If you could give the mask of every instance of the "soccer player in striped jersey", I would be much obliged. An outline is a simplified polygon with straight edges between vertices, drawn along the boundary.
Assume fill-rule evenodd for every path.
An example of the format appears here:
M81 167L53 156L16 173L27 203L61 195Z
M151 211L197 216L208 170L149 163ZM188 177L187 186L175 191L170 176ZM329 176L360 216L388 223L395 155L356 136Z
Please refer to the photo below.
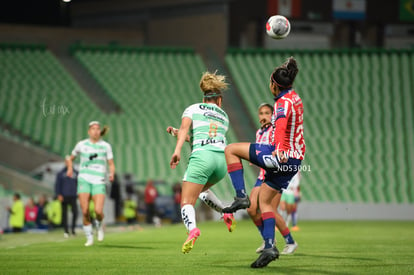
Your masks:
M103 220L104 216L103 212L106 190L106 180L109 167L109 182L114 180L115 167L113 159L113 155L111 145L100 138L109 130L106 126L101 130L99 121L91 121L89 125L88 133L89 137L77 143L70 156L66 159L68 168L67 174L68 178L73 176L73 167L72 169L73 160L80 155L80 167L78 177L78 196L83 216L83 227L87 240L84 246L89 246L93 245L93 233L89 208L89 203L92 198L94 204L94 209L96 216L95 223L97 230L97 237L98 241L103 241L104 237L103 224Z
M181 206L181 213L183 222L189 234L182 247L182 253L189 253L193 247L195 242L200 235L200 231L197 227L196 223L194 206L201 193L207 190L226 176L226 162L224 154L224 149L226 145L226 139L225 135L228 129L229 123L228 116L222 108L222 91L226 90L228 85L225 81L225 76L207 72L202 75L200 82L200 87L204 95L202 103L194 104L185 109L177 136L177 141L175 149L170 162L170 166L173 170L179 163L181 158L181 149L189 134L192 151L186 171L183 178Z
M273 128L271 123L271 119L273 112L273 106L266 103L264 103L259 106L258 111L258 116L261 127L257 130L256 135L256 143L261 144L271 144L271 135ZM259 190L262 183L265 178L266 171L261 167L256 182L250 193L250 199L251 203L247 211L254 224L256 225L263 238L263 228L261 216L258 206L258 200ZM263 245L255 251L259 253L263 251L264 245Z
M228 169L236 195L235 200L230 207L224 208L223 212L230 213L250 207L250 201L246 193L241 159L245 159L266 170L265 182L260 186L259 195L259 205L262 219L265 248L256 261L251 264L252 269L264 267L279 257L279 252L274 245L275 227L275 216L272 201L275 197L278 206L282 190L286 189L292 177L298 172L305 153L305 144L303 134L303 104L301 99L292 87L294 81L298 71L296 60L292 56L271 74L269 87L271 92L275 97L274 111L272 118L273 131L271 144L234 143L227 146L225 152ZM288 244L293 243L290 233L284 237ZM286 248L292 250L297 249L295 244Z
M259 106L258 111L258 115L261 126L256 133L256 144L272 144L272 139L273 127L271 122L273 111L273 106L266 103L264 103ZM263 232L263 226L261 214L258 208L258 197L260 188L265 178L266 170L260 167L260 171L255 185L252 189L250 194L250 198L251 204L247 211L254 224L256 225L263 239L264 239ZM277 197L275 197L272 202L276 219L276 225L279 230L283 236L289 234L290 234L287 224L284 219L277 210ZM265 245L265 241L255 252L260 253L263 251ZM296 245L292 237L291 244L287 243L286 246ZM288 253L282 252L282 254L291 254L295 251L293 249Z

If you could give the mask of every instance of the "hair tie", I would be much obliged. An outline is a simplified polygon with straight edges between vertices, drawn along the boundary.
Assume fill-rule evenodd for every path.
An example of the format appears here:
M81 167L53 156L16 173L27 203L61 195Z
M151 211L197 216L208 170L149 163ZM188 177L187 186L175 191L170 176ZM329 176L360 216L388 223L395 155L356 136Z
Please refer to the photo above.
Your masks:
M284 88L288 88L292 87L292 84L285 86L280 84L275 80L273 76L275 74L272 74L271 77L272 82L278 86Z
M213 91L209 90L205 92L204 97L205 98L211 98L215 97L222 96L221 92L219 91Z

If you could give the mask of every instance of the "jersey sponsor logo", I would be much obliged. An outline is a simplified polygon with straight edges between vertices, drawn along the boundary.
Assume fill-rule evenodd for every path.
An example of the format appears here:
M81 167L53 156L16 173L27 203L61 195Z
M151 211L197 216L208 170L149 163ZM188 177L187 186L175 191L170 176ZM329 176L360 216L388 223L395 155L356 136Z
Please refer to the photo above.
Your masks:
M212 139L209 138L209 139L202 140L201 142L201 146L207 145L210 144L214 144L218 143L225 144L225 141L224 140L220 140Z
M95 154L91 154L89 157L89 160L93 160L93 159L98 157L98 154L97 153L93 153Z
M204 105L199 105L199 108L202 110L208 110L215 111L221 114L221 115L226 116L226 113L222 110L217 107Z
M224 123L224 119L217 114L212 112L205 112L204 115L206 117L209 119L212 119L218 121L222 123Z

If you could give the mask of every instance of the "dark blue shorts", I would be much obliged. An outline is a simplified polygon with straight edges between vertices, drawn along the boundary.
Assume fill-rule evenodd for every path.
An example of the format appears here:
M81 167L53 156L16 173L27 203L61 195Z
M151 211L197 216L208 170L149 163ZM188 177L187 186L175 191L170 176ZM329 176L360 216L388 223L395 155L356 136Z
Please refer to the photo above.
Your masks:
M289 182L294 175L300 170L301 160L292 158L289 158L287 163L279 163L277 158L273 157L272 153L275 149L274 145L265 144L261 144L251 143L249 151L250 162L266 170L266 175L264 181L271 187L279 191L288 187Z
M256 182L254 186L255 187L260 187L263 181L264 180L262 180L258 178L257 178Z

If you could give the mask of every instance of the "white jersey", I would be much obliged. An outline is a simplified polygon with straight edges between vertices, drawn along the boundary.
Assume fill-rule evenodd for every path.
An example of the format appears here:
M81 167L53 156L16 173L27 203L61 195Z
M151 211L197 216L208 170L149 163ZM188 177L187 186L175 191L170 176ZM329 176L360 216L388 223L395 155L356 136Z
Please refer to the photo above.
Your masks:
M92 184L104 184L107 176L107 161L113 159L113 155L111 145L103 140L93 143L88 138L77 143L75 147L72 152L72 156L80 156L80 160L79 171L78 177L83 179Z
M192 146L192 151L204 150L224 152L224 148L226 147L226 138L225 136L229 126L229 120L225 111L215 104L209 103L199 103L189 106L184 112L181 118L187 117L192 120L192 127L190 131L190 143Z

